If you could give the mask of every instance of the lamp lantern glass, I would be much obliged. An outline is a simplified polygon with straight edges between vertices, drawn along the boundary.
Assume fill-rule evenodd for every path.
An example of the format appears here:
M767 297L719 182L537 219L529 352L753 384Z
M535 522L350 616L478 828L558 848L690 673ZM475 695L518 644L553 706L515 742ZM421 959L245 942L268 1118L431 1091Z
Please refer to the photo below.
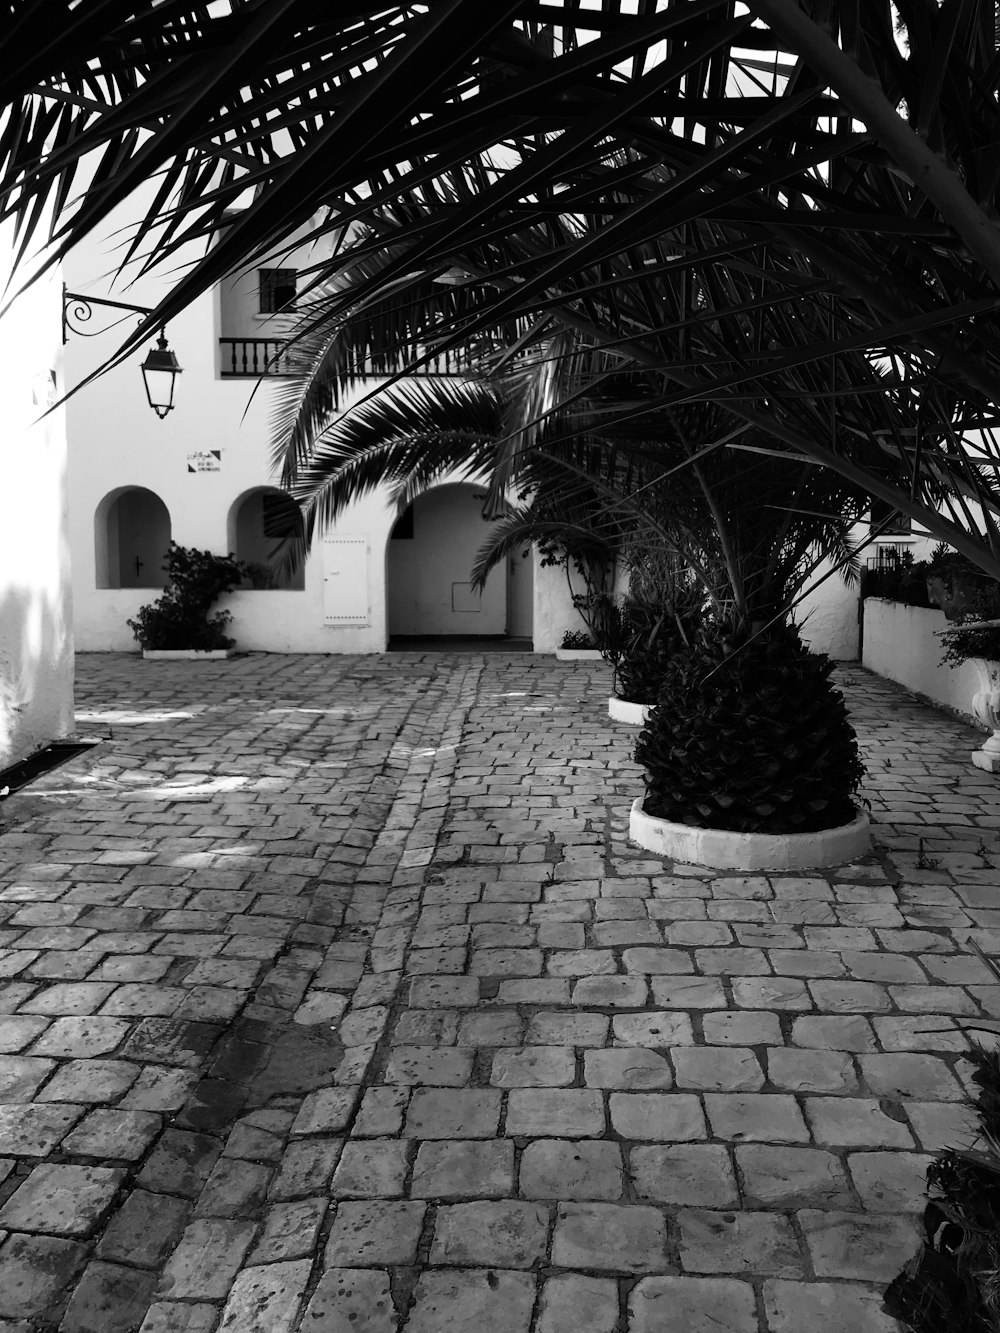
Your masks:
M174 352L169 349L165 336L161 331L156 348L151 348L142 364L141 369L149 403L160 419L165 418L174 405L173 400L177 377L182 371Z

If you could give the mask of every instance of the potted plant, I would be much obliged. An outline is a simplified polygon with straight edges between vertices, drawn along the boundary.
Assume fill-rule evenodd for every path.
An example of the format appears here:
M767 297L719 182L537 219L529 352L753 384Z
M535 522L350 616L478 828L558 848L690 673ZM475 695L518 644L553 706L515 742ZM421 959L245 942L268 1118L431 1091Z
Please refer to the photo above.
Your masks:
M994 583L991 588L982 587L969 596L970 609L941 634L944 650L941 662L953 669L968 661L976 668L979 683L971 699L972 712L977 721L991 732L981 747L971 753L973 765L990 772L1000 772L1000 587Z
M228 609L208 615L212 605L224 594L239 586L247 574L244 564L231 555L223 557L171 542L164 567L168 575L168 583L162 595L154 602L140 608L135 619L127 622L142 650L143 656L149 658L182 657L200 658L228 656L236 641L224 632L232 617Z
M675 653L689 646L700 619L703 595L686 567L675 553L641 544L625 550L625 559L630 567L628 595L620 609L616 651L612 661L614 670L613 693L608 702L609 715L616 720L642 726L658 697L667 668Z

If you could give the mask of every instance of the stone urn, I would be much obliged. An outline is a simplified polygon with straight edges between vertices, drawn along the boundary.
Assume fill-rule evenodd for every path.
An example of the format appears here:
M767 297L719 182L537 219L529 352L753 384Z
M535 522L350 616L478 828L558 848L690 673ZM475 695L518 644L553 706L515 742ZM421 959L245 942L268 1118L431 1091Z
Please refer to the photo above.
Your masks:
M972 762L977 767L992 773L1000 771L1000 661L972 657L971 661L979 673L979 686L972 700L972 711L977 721L991 730L991 734L979 749L972 752Z

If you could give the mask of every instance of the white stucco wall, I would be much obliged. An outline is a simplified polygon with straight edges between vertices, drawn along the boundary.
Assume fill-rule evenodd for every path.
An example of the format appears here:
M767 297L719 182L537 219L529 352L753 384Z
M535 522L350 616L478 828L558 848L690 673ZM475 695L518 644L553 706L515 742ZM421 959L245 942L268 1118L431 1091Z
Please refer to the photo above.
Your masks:
M837 660L857 661L859 646L859 588L847 585L839 572L830 573L830 563L824 560L813 577L814 588L806 594L793 615L800 628L803 642L814 651L822 652Z
M949 626L943 612L936 608L921 608L876 598L866 598L864 605L863 666L972 720L971 700L978 687L977 669L969 661L954 669L941 664L942 644L938 634Z
M42 418L45 409L63 389L60 336L60 281L54 274L22 294L0 322L0 768L6 767L50 742L73 732L73 661L68 538L65 416L61 408ZM7 255L7 264L0 263L0 283L10 272L10 235L0 232L0 256Z

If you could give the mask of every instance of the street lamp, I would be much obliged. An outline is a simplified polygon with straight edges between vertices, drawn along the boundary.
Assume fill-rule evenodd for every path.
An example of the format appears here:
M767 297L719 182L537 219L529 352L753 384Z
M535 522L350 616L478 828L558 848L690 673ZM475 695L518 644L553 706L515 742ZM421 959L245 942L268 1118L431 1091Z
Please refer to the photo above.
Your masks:
M168 346L164 331L160 331L156 347L150 349L141 367L147 398L150 406L161 421L172 410L177 377L182 371L175 354ZM126 311L141 315L149 315L152 308L70 292L63 285L62 338L64 346L70 332L89 337L105 331L110 325L92 330L82 327L92 319L94 306Z
M149 404L161 421L173 407L173 398L177 377L182 371L174 352L168 348L167 341L162 331L155 347L150 349L141 367L142 374Z

